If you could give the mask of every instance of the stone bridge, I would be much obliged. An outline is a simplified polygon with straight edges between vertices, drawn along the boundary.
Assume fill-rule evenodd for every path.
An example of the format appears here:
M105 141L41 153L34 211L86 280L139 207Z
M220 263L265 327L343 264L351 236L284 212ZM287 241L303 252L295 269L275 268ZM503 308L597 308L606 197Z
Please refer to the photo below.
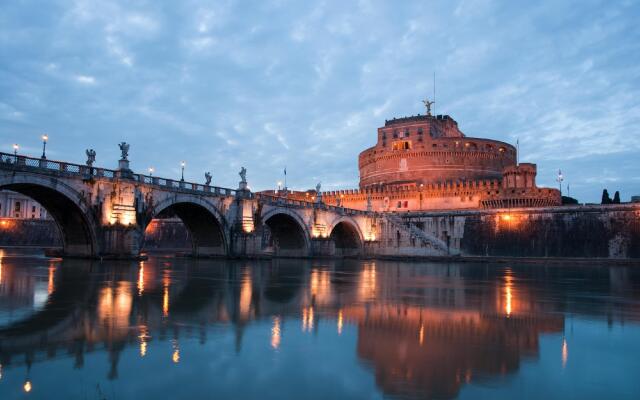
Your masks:
M191 235L194 256L274 256L297 257L320 256L357 256L365 254L366 246L380 240L380 223L383 217L376 213L326 205L320 199L310 202L270 196L249 191L244 177L237 190L135 173L129 169L125 153L117 170L50 160L43 158L34 158L17 154L0 153L0 188L15 191L31 197L46 208L55 221L61 233L64 255L84 257L136 257L140 255L146 229L152 219L163 215L176 215L183 221Z

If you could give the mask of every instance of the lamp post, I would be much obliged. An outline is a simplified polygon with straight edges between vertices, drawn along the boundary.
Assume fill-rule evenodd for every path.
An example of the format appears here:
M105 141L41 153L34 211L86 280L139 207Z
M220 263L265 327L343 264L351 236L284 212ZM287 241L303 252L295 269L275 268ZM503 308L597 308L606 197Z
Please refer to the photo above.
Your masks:
M186 165L184 161L182 161L181 164L181 182L184 182L184 173L185 165Z
M41 157L42 159L46 159L46 145L48 140L48 136L49 135L45 134L43 136L42 134L43 146L43 152Z
M154 168L153 167L149 167L148 169L149 173L149 176L153 176L152 175L154 171Z
M14 157L15 155L17 158L17 154L19 147L19 145L17 144L13 144L14 153Z
M558 170L558 174L556 180L559 184L559 188L561 196L562 196L562 183L564 179L563 175L561 171L562 170Z

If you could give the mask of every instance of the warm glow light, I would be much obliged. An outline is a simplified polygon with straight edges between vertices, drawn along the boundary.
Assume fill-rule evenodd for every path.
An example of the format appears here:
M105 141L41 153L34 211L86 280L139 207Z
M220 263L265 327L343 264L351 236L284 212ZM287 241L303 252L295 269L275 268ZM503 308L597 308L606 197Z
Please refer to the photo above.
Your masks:
M562 348L562 367L565 368L568 360L568 345L566 340L567 339L563 337Z
M310 332L313 330L314 322L314 311L313 307L309 307L307 308L303 308L302 313L302 331L305 332Z
M28 380L24 383L23 390L24 388L24 392L29 393L32 389L32 385L30 381Z
M144 291L144 261L141 261L140 264L138 281L137 286L139 295L142 295Z
M375 262L371 262L365 264L362 271L360 275L358 286L359 286L359 296L360 300L364 301L371 300L375 299L377 290L376 275L376 266Z
M143 357L146 355L147 351L147 347L148 331L147 327L143 325L140 329L140 334L138 337L140 341L140 356Z
M171 282L170 275L170 271L166 270L164 270L163 283L163 316L167 317L169 314L169 287Z
M424 325L422 324L420 325L419 336L419 342L420 346L422 346L424 342Z
M19 145L18 144L14 144L13 147L13 148L16 152L19 148Z
M54 281L55 265L52 264L54 263L51 263L48 270L48 292L49 296L55 289L54 285Z
M343 313L341 308L338 313L337 327L338 335L341 335L343 327Z
M313 300L313 304L326 304L330 302L331 290L331 283L330 274L329 270L319 270L318 268L314 268L311 272L310 281L310 293Z
M186 164L183 160L181 163L181 167L185 167Z
M278 349L280 345L281 341L281 329L280 325L281 321L279 316L274 316L273 319L273 324L271 330L271 347L274 349Z
M46 134L42 136L43 141L45 141L45 143L48 139L48 134L47 136Z
M179 345L176 339L173 342L173 348L174 350L172 356L172 361L177 364L180 360L180 356Z
M240 314L242 318L248 318L251 309L252 291L252 281L250 273L248 269L245 269L243 273L241 286L240 293L240 300L239 304Z
M505 221L510 221L512 218L513 217L509 214L504 214L506 215L502 215L502 219Z
M511 274L511 270L509 268L505 273L505 284L504 291L505 301L504 310L508 318L512 314L513 308L513 278Z

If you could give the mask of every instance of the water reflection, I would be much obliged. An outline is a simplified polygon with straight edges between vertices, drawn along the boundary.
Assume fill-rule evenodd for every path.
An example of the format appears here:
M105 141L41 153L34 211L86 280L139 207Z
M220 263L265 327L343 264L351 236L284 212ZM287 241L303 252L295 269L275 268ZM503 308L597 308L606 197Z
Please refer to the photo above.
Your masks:
M516 376L526 363L546 369L545 341L558 339L552 358L564 372L581 365L569 362L568 316L584 319L610 329L617 324L636 326L640 320L639 278L636 269L623 267L565 267L470 264L410 264L370 261L298 261L290 260L250 262L153 258L145 262L96 262L0 257L0 395L4 398L17 397L16 386L23 392L45 393L47 381L32 374L36 367L70 359L74 370L82 370L87 357L105 353L108 366L102 373L96 367L87 372L95 382L107 381L133 387L141 383L120 372L131 364L134 357L152 360L152 364L142 364L136 372L153 378L171 366L200 366L213 362L204 355L210 348L228 347L237 356L221 355L228 368L243 376L251 367L241 363L245 356L268 370L289 357L301 357L291 370L280 371L283 376L313 371L324 362L348 365L339 374L352 384L322 389L317 394L369 398L366 376L372 376L377 394L403 398L453 398L480 390L490 382L491 390L506 390L509 398L519 394L503 377ZM182 374L174 384L215 387L221 394L232 381L199 379ZM301 378L298 389L293 382L290 396L304 395L308 381ZM269 392L255 391L247 397L277 397ZM71 380L73 372L59 373L57 381ZM306 359L301 356L318 348L321 355ZM590 350L572 343L576 355ZM231 341L224 339L227 331L234 337ZM348 393L349 386L362 390ZM6 384L9 374L14 386ZM631 374L637 363L626 369ZM354 354L358 363L350 364ZM194 343L202 348L194 352Z

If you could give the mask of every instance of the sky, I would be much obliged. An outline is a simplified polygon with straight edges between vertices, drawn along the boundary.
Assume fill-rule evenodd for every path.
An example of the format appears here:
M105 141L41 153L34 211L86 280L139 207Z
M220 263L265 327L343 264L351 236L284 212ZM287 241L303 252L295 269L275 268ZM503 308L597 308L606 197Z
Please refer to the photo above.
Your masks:
M599 202L603 188L621 192L623 202L640 192L640 1L470 1L302 1L290 0L258 1L21 1L0 2L0 151L11 152L13 143L19 143L21 154L41 155L41 134L48 133L47 157L84 164L86 148L96 149L96 165L115 169L120 153L117 143L130 142L131 169L142 174L153 166L155 175L180 179L180 162L185 160L185 180L204 182L204 171L211 171L214 185L237 188L239 167L246 166L248 183L253 190L273 189L287 167L288 187L308 190L321 180L323 190L358 187L357 154L376 142L376 130L387 119L425 112L421 100L433 93L433 73L436 77L436 113L452 115L465 135L520 143L521 161L538 163L538 185L557 187L556 174L562 169L565 190L582 202Z

